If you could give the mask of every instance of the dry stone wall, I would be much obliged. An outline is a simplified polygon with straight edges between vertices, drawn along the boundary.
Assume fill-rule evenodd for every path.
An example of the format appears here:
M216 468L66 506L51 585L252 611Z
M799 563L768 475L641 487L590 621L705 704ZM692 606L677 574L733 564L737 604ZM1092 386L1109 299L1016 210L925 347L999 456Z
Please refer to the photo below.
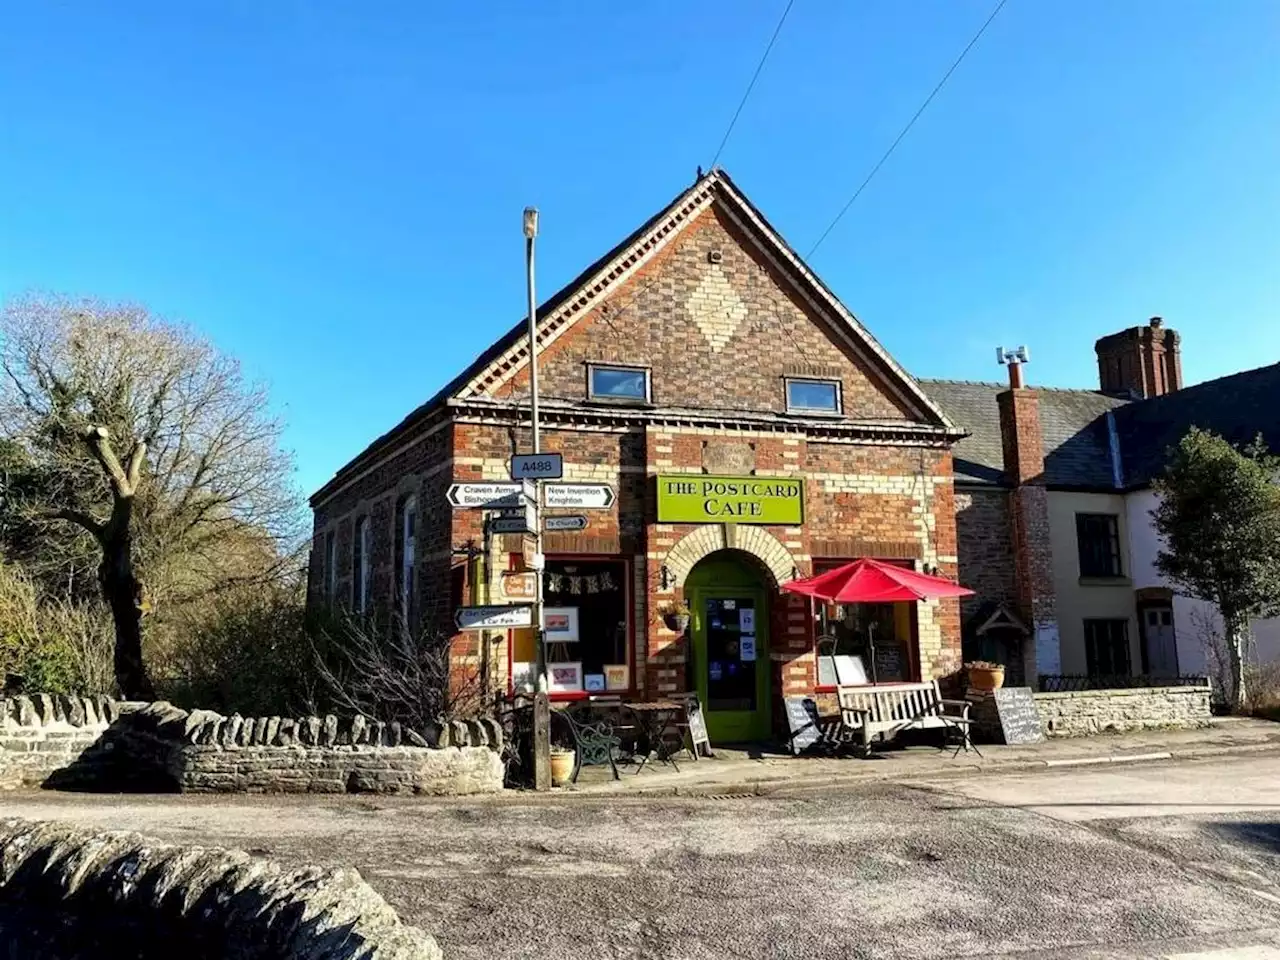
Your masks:
M87 750L94 746L118 715L119 705L105 697L91 698L43 694L0 699L0 790L42 785L50 776L80 760Z
M90 833L57 824L0 820L0 955L50 960L121 955L122 947L139 960L180 956L187 960L278 960L439 960L442 954L431 936L401 922L390 906L352 869L288 869L235 850L166 846L132 833Z
M161 701L125 714L112 733L123 753L150 767L153 776L169 778L174 788L186 792L300 792L321 793L364 792L455 796L500 791L503 783L502 730L490 719L446 722L418 732L396 723L386 724L361 717L257 717L225 716L206 710L185 711Z
M417 730L358 717L227 717L209 710L184 710L167 703L119 703L108 699L39 695L0 699L0 789L40 786L168 792L366 792L435 795L462 795L500 791L503 785L502 729L493 719L452 721Z

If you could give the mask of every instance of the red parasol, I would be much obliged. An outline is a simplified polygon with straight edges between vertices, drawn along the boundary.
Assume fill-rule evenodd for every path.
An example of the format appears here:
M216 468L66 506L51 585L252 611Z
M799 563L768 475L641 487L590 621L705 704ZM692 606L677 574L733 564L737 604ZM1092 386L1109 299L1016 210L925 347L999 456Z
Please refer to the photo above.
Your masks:
M789 582L781 585L784 590L836 603L881 603L925 600L973 595L974 591L944 578L919 573L900 567L869 559L860 559L814 577Z

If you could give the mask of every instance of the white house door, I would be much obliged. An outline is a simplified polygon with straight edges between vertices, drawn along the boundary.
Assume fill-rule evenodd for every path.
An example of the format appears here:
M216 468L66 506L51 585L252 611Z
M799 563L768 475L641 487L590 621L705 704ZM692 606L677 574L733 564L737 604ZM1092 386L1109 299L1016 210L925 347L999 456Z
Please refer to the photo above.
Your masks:
M1175 677L1179 675L1172 611L1170 607L1151 607L1144 610L1144 634L1148 669L1151 675L1161 677Z

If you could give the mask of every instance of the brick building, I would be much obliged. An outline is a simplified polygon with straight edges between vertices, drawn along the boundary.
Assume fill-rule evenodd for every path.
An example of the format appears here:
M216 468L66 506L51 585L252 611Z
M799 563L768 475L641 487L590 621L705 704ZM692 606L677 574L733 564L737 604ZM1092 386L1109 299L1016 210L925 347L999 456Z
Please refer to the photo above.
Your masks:
M1098 389L1027 387L1016 369L1014 384L924 380L920 383L966 435L953 446L959 580L977 593L961 603L966 659L981 657L1007 663L1010 682L1052 689L1065 682L1101 687L1135 682L1144 677L1157 684L1214 670L1206 632L1217 616L1208 604L1177 594L1154 565L1162 544L1150 516L1159 499L1151 484L1163 469L1169 451L1194 424L1242 446L1260 436L1273 450L1280 450L1280 363L1187 387L1182 378L1180 336L1157 318L1096 340ZM1260 662L1280 659L1280 618L1254 622L1254 657Z
M787 580L857 557L873 557L955 576L957 561L951 446L962 434L783 240L722 171L704 176L538 309L543 447L564 454L566 480L607 482L617 493L610 509L589 511L588 529L545 536L548 639L556 698L607 688L645 697L692 688L701 693L713 738L767 736L781 695L821 692L830 679L819 654L864 653L882 681L951 676L960 667L960 622L957 601L821 608L777 589ZM455 480L508 480L511 454L529 451L527 343L520 323L443 389L344 467L315 495L310 600L405 614L423 630L449 634L453 608L466 601L503 601L502 573L522 567L522 537L484 537L481 511L451 510L444 493ZM480 674L491 692L524 683L534 653L527 631L453 636L454 671ZM693 617L687 632L674 629L683 602ZM467 560L466 545L480 548L480 558Z

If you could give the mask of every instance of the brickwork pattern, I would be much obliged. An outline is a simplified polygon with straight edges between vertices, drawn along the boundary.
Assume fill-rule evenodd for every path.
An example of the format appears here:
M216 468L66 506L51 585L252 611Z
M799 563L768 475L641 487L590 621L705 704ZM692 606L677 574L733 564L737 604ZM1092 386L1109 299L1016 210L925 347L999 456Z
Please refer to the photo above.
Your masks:
M1005 603L1016 608L1017 597L1009 491L1002 489L958 489L955 495L959 582L975 591L975 596L963 598L960 605L966 623L982 605L989 603Z
M549 397L580 401L585 395L588 362L609 362L651 367L652 402L662 405L705 409L777 411L784 410L783 377L808 375L841 380L846 415L873 420L909 420L905 408L886 394L875 373L846 346L841 346L814 321L807 305L718 208L712 207L606 300L543 350L539 364L540 392ZM521 371L502 387L500 396L528 395L527 373ZM722 253L719 265L710 262L713 250Z

